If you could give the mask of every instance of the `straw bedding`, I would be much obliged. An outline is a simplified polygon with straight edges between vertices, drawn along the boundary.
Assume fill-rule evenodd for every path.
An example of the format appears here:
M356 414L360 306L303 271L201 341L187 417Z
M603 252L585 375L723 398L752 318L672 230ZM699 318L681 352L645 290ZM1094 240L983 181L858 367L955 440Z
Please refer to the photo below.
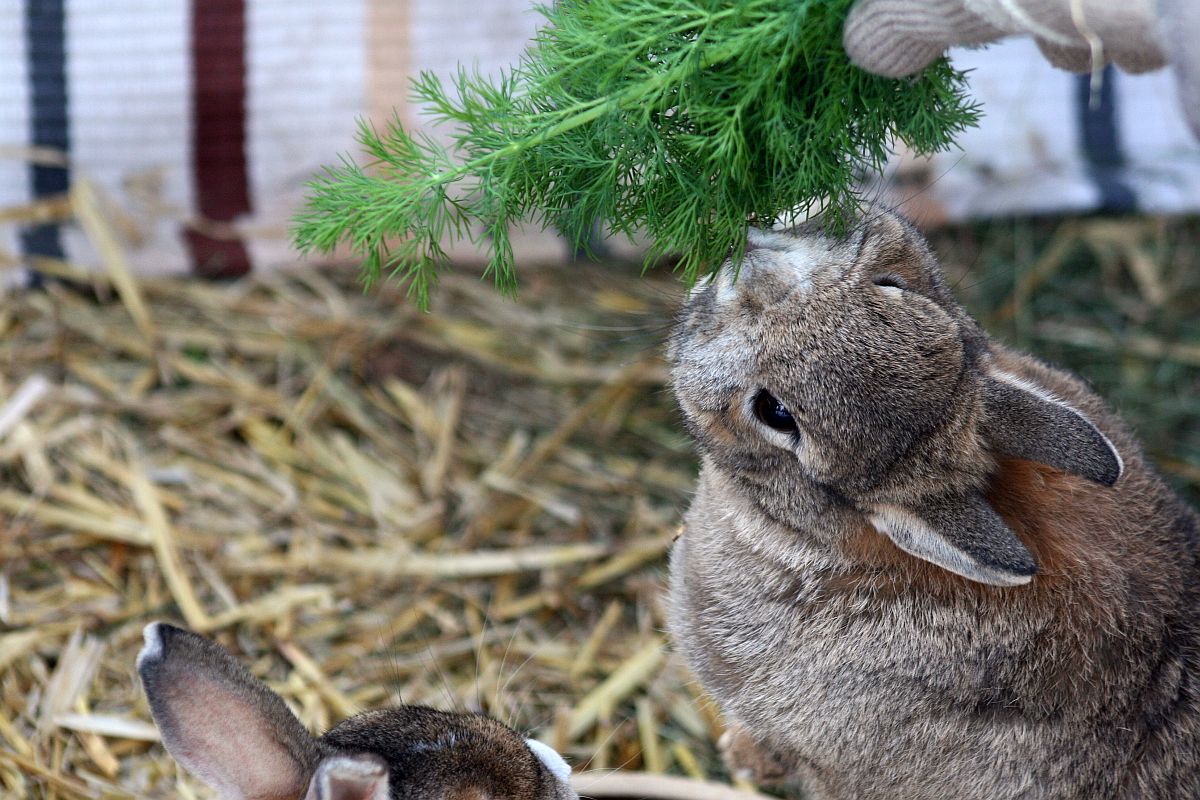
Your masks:
M318 730L360 709L401 702L482 710L546 738L578 764L703 774L718 724L666 653L660 597L664 560L695 470L666 392L658 345L678 289L667 280L612 280L612 267L528 273L519 303L499 301L491 287L463 274L445 277L434 313L421 315L387 289L364 295L350 270L301 270L224 286L172 280L135 281L120 266L106 276L8 298L0 306L0 474L0 782L6 795L42 797L208 796L159 749L133 666L145 622L172 619L216 637L293 704L303 721ZM596 330L593 320L629 322L630 331Z

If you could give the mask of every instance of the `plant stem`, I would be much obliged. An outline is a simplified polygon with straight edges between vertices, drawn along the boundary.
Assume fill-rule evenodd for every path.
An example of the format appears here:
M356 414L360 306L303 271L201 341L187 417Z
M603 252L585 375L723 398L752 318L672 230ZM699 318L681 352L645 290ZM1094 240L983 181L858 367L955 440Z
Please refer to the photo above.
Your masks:
M633 86L617 96L607 96L581 103L574 109L565 109L558 113L571 115L549 127L543 132L510 143L500 148L432 177L422 184L423 190L451 183L466 175L505 157L516 155L555 137L595 121L614 106L621 110L628 110L675 78L677 72L685 67L688 59L682 58L679 63L644 83ZM739 46L728 46L716 49L716 53L701 57L698 69L702 70L735 57L741 51ZM713 15L713 20L729 11Z

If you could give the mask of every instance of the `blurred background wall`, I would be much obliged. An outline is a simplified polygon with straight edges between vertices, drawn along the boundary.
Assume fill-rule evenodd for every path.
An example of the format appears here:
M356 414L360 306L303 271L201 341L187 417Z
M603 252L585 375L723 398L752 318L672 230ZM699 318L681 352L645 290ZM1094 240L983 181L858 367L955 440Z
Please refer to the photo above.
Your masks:
M0 267L12 278L41 257L90 265L99 261L87 238L72 222L62 195L79 177L88 179L115 220L132 266L140 272L229 276L290 263L297 257L287 245L287 222L302 198L305 179L353 148L355 121L362 116L381 124L395 112L408 126L422 124L419 110L407 103L407 81L424 69L448 77L459 62L492 74L515 60L540 20L529 0L11 0L0 5L0 210ZM1101 86L1049 67L1029 42L1012 41L981 51L957 52L955 62L972 70L972 85L987 112L982 126L963 135L963 150L920 162L899 155L886 177L867 186L930 225L985 216L1095 210L1176 213L1200 208L1200 148L1191 141L1175 104L1171 76L1164 72L1133 77L1106 70ZM527 260L562 259L568 248L551 233L528 232L515 238L519 257ZM455 254L470 261L471 249L459 247Z

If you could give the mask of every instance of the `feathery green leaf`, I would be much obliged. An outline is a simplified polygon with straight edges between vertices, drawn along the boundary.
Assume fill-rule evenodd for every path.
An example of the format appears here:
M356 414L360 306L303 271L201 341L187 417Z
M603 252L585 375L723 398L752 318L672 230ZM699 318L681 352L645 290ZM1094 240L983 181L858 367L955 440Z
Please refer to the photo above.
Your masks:
M679 267L688 283L718 267L730 249L742 250L748 219L764 225L825 210L833 226L845 224L859 206L855 187L865 173L880 171L896 139L922 154L951 147L955 135L978 120L978 109L965 99L965 76L941 60L913 79L889 80L852 66L841 48L841 27L852 0L563 0L540 10L547 22L515 67L492 82L461 68L449 87L427 72L413 82L413 95L437 123L452 126L450 150L391 121L383 131L361 123L358 137L367 160L363 165L347 159L311 182L307 206L296 218L295 241L303 251L329 251L342 244L363 255L366 281L386 275L407 283L409 293L424 308L446 255L440 243L465 237L488 250L487 272L500 290L511 293L516 285L509 226L521 221L556 229L582 247L599 219L611 235L648 234L652 243L647 266L665 253L679 253Z

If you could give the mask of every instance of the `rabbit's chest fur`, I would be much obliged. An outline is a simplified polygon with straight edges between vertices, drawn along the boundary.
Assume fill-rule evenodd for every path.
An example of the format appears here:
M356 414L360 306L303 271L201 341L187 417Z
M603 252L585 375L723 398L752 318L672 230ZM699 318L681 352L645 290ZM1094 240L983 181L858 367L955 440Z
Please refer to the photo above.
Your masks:
M960 593L917 592L879 576L858 574L822 545L805 546L800 537L708 486L717 476L703 475L685 530L672 556L671 610L674 639L701 680L728 713L794 764L818 795L831 798L1122 797L1122 783L1145 783L1132 762L1145 748L1145 728L1131 722L1137 703L1172 710L1182 703L1198 711L1196 665L1174 651L1152 664L1138 665L1138 654L1159 646L1163 631L1151 620L1136 625L1116 610L1083 635L1097 640L1081 642L1063 605L1029 601L1016 589L1012 608L975 597L969 585ZM1134 791L1127 796L1189 796ZM1160 611L1144 609L1148 620Z

